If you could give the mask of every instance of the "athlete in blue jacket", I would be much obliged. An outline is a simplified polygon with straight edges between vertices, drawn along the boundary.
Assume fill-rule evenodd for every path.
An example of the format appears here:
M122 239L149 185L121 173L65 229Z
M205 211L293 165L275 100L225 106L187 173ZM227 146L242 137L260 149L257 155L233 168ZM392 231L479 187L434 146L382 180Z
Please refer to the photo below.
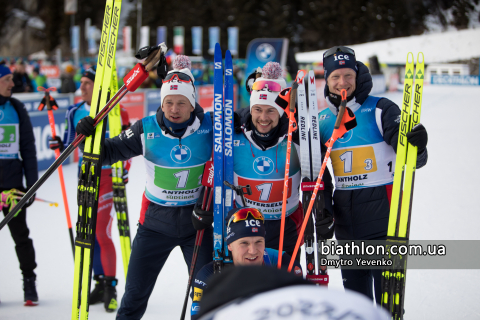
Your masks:
M265 219L266 236L265 240L267 248L278 249L281 227L281 219L287 146L287 138L289 121L285 112L275 101L281 91L286 88L286 81L281 77L282 69L278 63L268 62L261 71L261 77L256 78L254 73L248 78L253 78L253 83L246 84L251 88L250 108L243 108L235 111L234 156L234 185L239 186L251 185L252 195L245 195L246 206L256 208L261 211ZM289 189L287 199L284 235L283 250L289 254L293 254L303 220L304 214L299 194L301 178L298 139L298 134L294 134L290 157L289 178ZM331 197L333 189L329 173L327 169L324 176L325 188L324 192L327 212L326 218L317 220L317 236L323 239L330 239L333 235L334 224L332 216L333 211ZM210 221L213 213L196 208L195 213L206 221ZM236 207L243 206L241 198L238 194L236 198ZM202 222L198 221L196 227L201 228ZM195 214L191 219L197 220ZM296 259L301 258L298 253Z
M266 248L265 239L266 234L265 221L264 217L260 211L255 208L245 207L240 209L236 208L229 211L226 219L227 223L227 234L226 239L229 251L232 253L233 266L226 264L224 268L236 266L266 266L276 268L278 260L278 250ZM208 280L214 273L213 261L204 266L197 274L193 282L191 295L192 301L191 314L193 320L200 311L199 305L204 291L207 288ZM282 251L282 268L287 269L291 259L291 256ZM297 275L302 276L302 270L299 263L295 260L292 272Z
M319 113L319 121L321 141L327 141L331 136L341 98L340 89L347 90L347 105L355 114L357 126L335 142L330 156L335 176L335 192L333 198L334 203L335 235L338 240L383 240L387 234L392 187L399 128L400 108L390 100L369 95L373 85L371 76L367 67L361 62L356 60L354 51L346 47L334 47L325 52L323 61L326 82L325 93L328 108ZM372 280L375 287L375 300L380 304L381 292L381 270L362 270L342 269L342 274L344 287L364 294L373 299ZM420 123L407 136L408 141L418 148L417 168L423 167L427 161L427 132Z
M26 192L38 180L38 173L35 142L33 131L29 116L23 104L18 100L11 97L13 86L14 88L13 76L9 68L2 64L0 68L0 192L16 189ZM29 231L26 221L26 209L36 200L33 195L22 209L8 224L9 229L16 246L16 252L23 276L24 286L24 301L39 301L35 285L36 274L32 271L36 268L35 253L32 241L29 237ZM8 214L10 206L2 206L4 215ZM24 188L23 181L25 175L27 188Z
M116 319L140 319L144 313L156 280L170 252L177 246L181 247L185 260L190 268L196 232L192 224L191 215L195 204L200 197L202 191L201 178L205 164L211 157L213 145L212 121L209 114L204 114L203 110L195 101L195 93L194 80L190 70L191 66L190 60L186 56L180 55L174 59L174 69L167 74L161 89L162 104L155 115L143 118L118 136L105 141L103 164L112 164L120 160L126 160L139 155L143 155L147 171L145 191L143 197L138 229L132 247L124 295ZM212 260L213 242L211 225L205 233L197 261L197 270ZM78 122L76 132L88 136L94 133L93 118L87 117Z

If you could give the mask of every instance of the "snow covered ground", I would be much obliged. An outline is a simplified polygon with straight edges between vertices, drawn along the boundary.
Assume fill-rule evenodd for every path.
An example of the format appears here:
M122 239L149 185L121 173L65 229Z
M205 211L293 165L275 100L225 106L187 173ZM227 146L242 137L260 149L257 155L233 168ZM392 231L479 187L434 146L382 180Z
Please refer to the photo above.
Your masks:
M417 172L415 188L411 233L411 239L422 240L480 240L478 229L480 222L477 206L477 184L480 178L480 173L477 169L480 152L478 145L480 109L478 105L480 87L444 86L426 86L424 90L422 121L429 133L429 163ZM37 193L38 197L60 202L58 208L50 207L43 203L37 202L29 208L28 221L37 256L37 288L40 300L39 306L32 308L23 307L22 278L15 253L13 240L6 228L0 232L0 320L38 319L43 320L69 319L70 315L73 279L73 262L58 178L55 173ZM409 270L406 292L406 315L407 320L428 319L480 319L480 308L478 304L478 285L480 281L480 270ZM188 271L180 251L176 249L172 253L157 281L144 319L179 319L187 283ZM128 200L132 233L132 239L136 232L134 223L138 220L145 175L143 160L139 156L133 160L128 188ZM72 219L76 220L76 163L64 167ZM117 276L120 280L117 292L120 301L124 291L124 274L120 256L118 232L114 221L113 237L117 250ZM114 319L116 314L107 314L102 305L90 306L90 320ZM330 270L330 290L344 290L339 270ZM401 91L383 95L400 104L402 97Z

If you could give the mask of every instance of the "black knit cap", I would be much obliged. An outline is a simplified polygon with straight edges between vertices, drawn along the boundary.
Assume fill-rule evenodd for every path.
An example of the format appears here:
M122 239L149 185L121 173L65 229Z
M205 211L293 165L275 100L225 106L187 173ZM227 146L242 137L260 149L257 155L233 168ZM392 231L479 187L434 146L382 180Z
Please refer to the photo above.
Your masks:
M248 237L258 237L256 236L265 237L266 232L265 228L264 221L259 219L254 218L253 214L263 215L255 208L242 207L244 208L235 208L230 210L227 216L226 222L227 224L227 233L226 240L228 245L237 240L241 238ZM241 221L233 222L232 216L236 213L240 211L245 214L247 218Z
M82 77L86 77L93 81L94 83L95 79L96 71L96 66L93 66L84 71L84 74L83 72Z
M328 78L329 74L338 69L345 68L349 68L358 73L358 69L355 55L352 49L346 47L338 46L339 47L334 47L330 49L325 52L323 60L324 74L326 81ZM343 51L343 48L348 49ZM345 52L348 50L349 52Z

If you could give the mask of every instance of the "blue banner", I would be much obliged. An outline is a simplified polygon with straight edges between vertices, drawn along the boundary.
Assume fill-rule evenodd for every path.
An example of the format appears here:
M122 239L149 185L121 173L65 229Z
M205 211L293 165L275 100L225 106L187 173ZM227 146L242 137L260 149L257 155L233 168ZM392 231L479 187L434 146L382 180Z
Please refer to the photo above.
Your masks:
M220 28L218 27L209 27L209 48L208 53L212 55L214 54L215 47L216 43L220 43Z
M146 101L145 106L146 104L145 116L149 116L155 114L157 110L161 105L161 91L157 89L154 89L150 90L146 90L145 93L145 97Z
M79 45L80 31L80 27L78 26L75 26L71 27L71 48L73 53L77 53L79 50Z
M262 68L266 63L272 61L280 63L280 64L284 70L286 64L286 60L288 48L288 40L284 38L260 38L252 40L247 47L246 63L246 67L245 71L247 76L251 73L258 67Z
M230 27L227 29L228 35L228 49L231 53L234 56L238 56L238 42L239 28L237 27Z
M157 39L156 44L159 44L163 42L167 43L167 27L165 26L160 26L158 27L157 28Z
M54 151L49 149L48 142L51 136L51 130L48 119L48 114L46 110L40 111L37 109L43 97L43 94L39 94L33 95L29 94L29 98L23 99L22 95L14 96L23 103L29 114L33 129L35 140L38 166L38 170L45 170L55 161L55 155ZM73 95L54 95L56 101L59 107L60 108L52 113L54 113L56 134L63 139L65 128L65 116L67 109L73 102ZM65 163L71 163L68 159Z
M198 26L197 27L193 27L191 28L192 36L192 50L193 54L198 55L202 55L203 37L203 28Z
M431 80L431 84L434 85L480 85L479 78L479 76L456 75L455 76L449 75L432 75Z
M97 52L97 48L95 38L96 28L95 26L91 26L89 27L88 36L88 53L90 54L94 54Z

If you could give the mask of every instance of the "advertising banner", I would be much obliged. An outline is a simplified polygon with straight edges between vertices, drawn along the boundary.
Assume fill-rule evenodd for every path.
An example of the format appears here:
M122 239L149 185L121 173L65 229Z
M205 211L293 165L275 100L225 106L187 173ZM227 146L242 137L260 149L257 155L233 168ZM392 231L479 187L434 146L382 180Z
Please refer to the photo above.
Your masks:
M218 27L209 27L209 48L208 53L212 55L214 54L214 50L215 46L216 43L220 43L220 28Z
M191 28L192 36L192 50L193 54L198 55L202 55L203 37L203 28L199 26L197 26Z
M25 107L29 114L33 129L35 140L38 165L38 170L45 170L52 164L55 159L55 155L54 151L49 149L48 142L51 136L51 131L48 119L48 114L46 110L38 111L38 107L44 94L21 94L19 95L14 95L14 97L24 103ZM56 134L63 139L65 128L65 115L68 107L72 102L72 95L52 94L57 102L59 109L53 112L56 125ZM68 159L65 163L69 163Z

